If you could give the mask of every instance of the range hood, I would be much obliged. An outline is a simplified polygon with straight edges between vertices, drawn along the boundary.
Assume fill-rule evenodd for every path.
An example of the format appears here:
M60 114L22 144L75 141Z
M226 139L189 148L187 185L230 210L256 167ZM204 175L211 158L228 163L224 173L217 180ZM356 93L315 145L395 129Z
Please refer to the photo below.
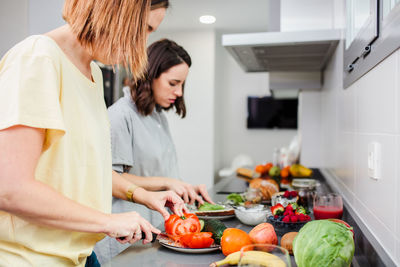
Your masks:
M337 29L331 30L319 30L307 31L285 32L270 32L256 33L234 34L227 34L222 36L222 44L228 50L243 69L247 72L319 72L323 70L338 44L341 36L341 30Z

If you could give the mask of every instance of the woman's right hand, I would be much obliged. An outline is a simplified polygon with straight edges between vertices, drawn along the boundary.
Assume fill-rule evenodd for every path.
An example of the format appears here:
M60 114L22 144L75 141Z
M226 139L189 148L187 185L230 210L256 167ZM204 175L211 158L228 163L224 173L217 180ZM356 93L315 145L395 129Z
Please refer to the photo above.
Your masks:
M146 244L152 241L152 233L159 234L161 231L154 227L146 220L142 217L136 212L129 212L125 213L109 214L109 219L106 228L105 234L115 239L122 244L128 243L132 244L141 239L142 239L142 232L147 237L143 240L143 244Z

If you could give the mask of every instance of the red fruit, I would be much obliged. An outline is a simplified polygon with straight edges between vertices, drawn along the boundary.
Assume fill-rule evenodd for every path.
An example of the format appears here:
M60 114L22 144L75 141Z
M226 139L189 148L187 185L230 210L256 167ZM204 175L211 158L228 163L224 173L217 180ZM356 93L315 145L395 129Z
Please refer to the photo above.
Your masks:
M297 191L290 191L290 197L292 198L297 197L298 193L297 195Z
M305 215L301 213L297 215L297 216L300 222L301 221L306 221L306 215Z
M285 210L293 211L293 207L290 205L288 205Z
M284 198L289 198L290 194L289 191L285 191L283 195Z
M285 209L282 204L279 203L275 205L276 206L271 207L271 211L273 215L279 215L283 213Z
M311 219L311 217L309 215L305 215L306 221L310 221Z
M274 218L277 219L280 217L278 215L274 215Z
M293 215L294 216L290 216L290 221L293 222L297 222L298 220L297 216Z
M275 231L273 226L271 224L267 223L261 223L253 228L249 233L249 236L252 242L256 244L268 244L277 245L278 243L278 239Z
M290 222L290 216L285 216L282 220L283 222L288 223Z

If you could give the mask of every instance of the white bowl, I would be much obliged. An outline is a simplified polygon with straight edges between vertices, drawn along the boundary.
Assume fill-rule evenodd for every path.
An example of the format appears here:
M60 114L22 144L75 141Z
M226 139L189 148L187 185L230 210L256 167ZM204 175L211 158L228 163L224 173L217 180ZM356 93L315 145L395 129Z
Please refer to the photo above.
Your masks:
M236 216L239 220L241 222L244 224L253 226L261 223L266 222L266 220L267 216L271 215L271 213L268 208L267 208L262 205L251 205L250 207L238 206L234 207Z

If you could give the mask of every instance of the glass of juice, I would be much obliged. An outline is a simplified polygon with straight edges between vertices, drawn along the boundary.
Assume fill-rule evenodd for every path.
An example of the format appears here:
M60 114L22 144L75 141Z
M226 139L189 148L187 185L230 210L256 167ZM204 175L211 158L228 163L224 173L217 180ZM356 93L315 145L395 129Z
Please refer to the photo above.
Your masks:
M340 220L343 214L343 201L341 196L337 194L333 193L329 193L331 194L323 195L317 195L314 199L313 208L314 216L316 220L321 219L331 219L335 218Z

